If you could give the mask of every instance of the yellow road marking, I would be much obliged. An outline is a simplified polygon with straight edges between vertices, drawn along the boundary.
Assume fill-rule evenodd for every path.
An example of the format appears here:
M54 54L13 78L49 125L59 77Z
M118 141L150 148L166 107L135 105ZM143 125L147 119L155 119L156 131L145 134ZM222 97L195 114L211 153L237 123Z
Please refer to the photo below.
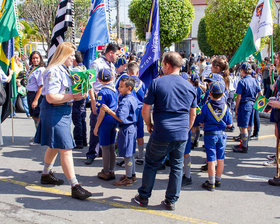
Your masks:
M180 215L175 214L171 212L158 211L145 208L138 206L128 205L121 203L110 201L99 199L94 199L90 198L86 200L89 200L98 203L100 203L108 205L115 207L129 209L135 210L140 212L144 212L150 214L168 218L177 220L181 221L185 221L190 223L201 224L217 224L216 222L212 222L200 219L188 217ZM71 194L72 193L52 188L45 187L32 184L3 177L0 176L0 181L6 182L18 185L29 188L57 194L62 195L70 196Z

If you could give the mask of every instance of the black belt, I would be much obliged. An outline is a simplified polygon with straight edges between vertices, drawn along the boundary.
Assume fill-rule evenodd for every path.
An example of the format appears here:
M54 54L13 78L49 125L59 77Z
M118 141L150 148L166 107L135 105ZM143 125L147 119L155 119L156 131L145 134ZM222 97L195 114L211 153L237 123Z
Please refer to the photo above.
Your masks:
M204 135L215 135L224 134L224 131L204 131Z

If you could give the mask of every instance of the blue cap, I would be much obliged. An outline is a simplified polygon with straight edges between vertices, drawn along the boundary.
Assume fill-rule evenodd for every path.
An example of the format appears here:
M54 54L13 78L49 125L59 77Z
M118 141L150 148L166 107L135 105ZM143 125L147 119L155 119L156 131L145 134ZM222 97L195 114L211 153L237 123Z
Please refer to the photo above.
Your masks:
M98 73L98 79L104 82L107 82L111 80L112 76L111 71L107 69L100 69Z
M191 81L193 82L198 79L199 81L199 75L195 73L194 72L191 76Z
M216 73L211 73L206 77L205 77L204 81L209 82L213 82L220 81L222 78L222 76Z
M224 93L225 89L225 87L223 83L219 81L217 81L212 83L211 82L210 88L210 92L213 94L220 94Z
M120 58L119 58L115 64L115 67L118 68L122 65L125 65L126 64L126 60L122 57Z
M241 69L244 70L247 74L249 70L250 71L252 68L250 63L246 62L244 62L243 64L242 62Z

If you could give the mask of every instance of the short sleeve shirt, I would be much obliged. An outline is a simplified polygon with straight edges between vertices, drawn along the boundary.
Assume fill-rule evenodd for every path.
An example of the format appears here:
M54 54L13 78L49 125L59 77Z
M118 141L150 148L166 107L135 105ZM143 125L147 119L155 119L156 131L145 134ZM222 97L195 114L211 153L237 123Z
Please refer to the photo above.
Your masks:
M251 76L252 75L248 75L246 76L240 80L237 87L236 93L241 95L241 101L239 102L244 103L250 101L255 101L257 95L261 90L259 85L256 79Z
M178 75L166 75L164 76L153 80L149 87L144 99L144 103L150 105L154 105L153 115L154 125L154 130L151 137L158 141L170 142L173 141L183 141L187 140L188 131L189 127L189 116L190 108L197 108L196 95L196 90L189 82Z
M26 89L29 91L38 91L39 87L43 85L43 78L42 74L44 73L45 69L44 67L37 67L31 66L31 67L28 72L27 77L27 84Z
M230 112L229 107L227 107L224 99L222 97L222 99L218 101L214 101L210 100L210 102L203 106L202 109L201 113L198 118L199 119L199 123L204 123L204 131L223 131L226 129L227 125L231 125L232 123L232 115ZM215 105L219 105L218 107Z
M69 70L68 70L65 66L61 65L52 68L43 73L43 81L44 85L42 91L42 95L51 94L63 94L72 93L71 89L72 83Z

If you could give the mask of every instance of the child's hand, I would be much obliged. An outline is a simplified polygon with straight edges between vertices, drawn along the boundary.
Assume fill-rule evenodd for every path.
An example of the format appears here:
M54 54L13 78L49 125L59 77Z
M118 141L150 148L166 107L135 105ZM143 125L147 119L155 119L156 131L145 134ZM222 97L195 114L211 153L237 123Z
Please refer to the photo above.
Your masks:
M99 128L95 127L93 133L95 136L98 136L98 129Z
M103 103L102 108L105 112L109 113L110 110L108 106L104 104Z

